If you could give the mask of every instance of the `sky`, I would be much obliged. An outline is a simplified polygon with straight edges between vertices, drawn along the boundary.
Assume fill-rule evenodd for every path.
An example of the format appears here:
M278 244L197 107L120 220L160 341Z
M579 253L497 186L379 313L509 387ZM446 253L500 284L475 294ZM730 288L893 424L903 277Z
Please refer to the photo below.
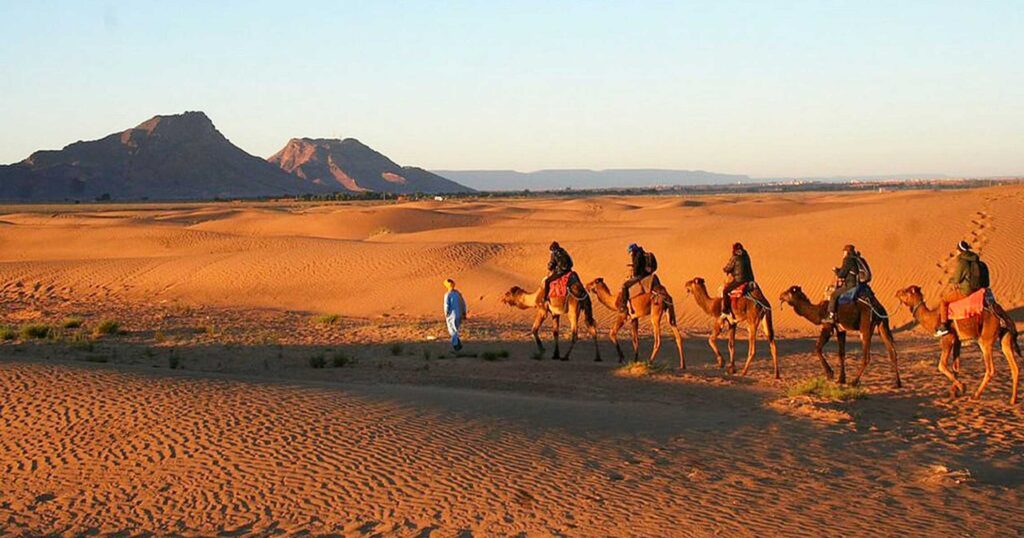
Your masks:
M0 0L0 164L19 161L38 149L52 149L126 129L155 115L202 109L234 144L258 156L269 157L293 137L355 137L401 163L433 169L659 168L698 169L763 177L898 174L943 174L963 176L1024 175L1024 1L620 1L345 1L88 2Z

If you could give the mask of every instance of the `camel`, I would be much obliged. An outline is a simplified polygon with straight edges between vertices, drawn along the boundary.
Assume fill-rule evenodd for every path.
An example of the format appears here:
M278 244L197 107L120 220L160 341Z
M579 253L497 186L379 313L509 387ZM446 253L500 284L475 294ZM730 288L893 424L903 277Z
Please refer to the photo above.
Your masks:
M540 329L545 319L550 315L553 323L554 350L552 360L568 360L578 338L580 314L583 314L589 332L593 339L595 347L595 361L601 361L597 340L596 323L593 316L593 306L591 298L577 277L570 281L567 295L563 297L550 296L547 304L543 300L543 285L535 292L531 293L517 286L512 287L502 298L503 304L526 310L535 309L535 316L531 331L540 353L545 351L544 346L539 336ZM569 348L564 356L560 356L559 345L560 317L565 314L570 322L571 340Z
M632 317L624 313L617 307L622 292L613 295L603 278L599 277L586 285L587 290L595 294L600 302L617 314L609 333L610 340L614 343L620 364L624 361L624 355L619 344L617 336L620 329L629 320L631 325L634 361L639 360L639 317L649 316L654 336L654 343L649 362L653 362L661 346L661 317L667 312L669 317L668 322L677 346L679 357L679 368L685 370L685 359L682 342L682 336L677 326L676 314L671 296L660 284L655 284L652 291L630 297L630 305L634 313Z
M736 302L736 307L733 313L735 321L726 321L721 319L722 309L722 297L712 298L708 293L704 279L699 276L685 283L688 294L693 295L697 304L703 311L714 319L708 342L714 353L719 367L725 366L724 360L717 347L716 341L724 325L727 325L729 361L726 371L731 374L735 373L735 342L737 325L742 322L746 324L748 339L748 356L740 375L746 375L756 352L756 342L758 327L763 323L772 358L775 379L781 379L780 374L771 309L768 302L759 289L755 289L756 301L746 297Z
M985 373L972 397L978 400L994 374L993 345L998 341L1010 368L1012 386L1010 404L1016 404L1017 397L1019 370L1015 355L1020 355L1016 327L1013 321L1007 318L1005 327L1000 322L1000 317L986 307L980 316L961 320L956 320L952 323L954 330L939 339L941 351L937 369L952 382L951 397L966 393L964 384L956 378L956 373L959 369L950 370L949 361L951 356L959 356L960 341L976 341L982 353L985 367ZM928 331L936 332L940 323L940 313L938 308L932 309L926 305L920 286L912 285L897 292L896 297L911 310L912 315L917 323Z
M842 384L846 383L845 356L846 331L854 331L860 334L862 345L862 364L851 384L857 386L870 361L872 335L877 330L888 352L894 376L893 386L898 389L902 386L898 366L897 354L887 314L881 304L869 305L859 300L839 307L836 314L837 323L832 327L824 326L823 321L827 316L827 300L816 304L811 302L799 286L793 285L781 294L780 301L791 305L797 314L814 324L822 327L815 349L817 355L829 380L835 375L825 358L822 349L835 331L839 350L840 371L838 381Z

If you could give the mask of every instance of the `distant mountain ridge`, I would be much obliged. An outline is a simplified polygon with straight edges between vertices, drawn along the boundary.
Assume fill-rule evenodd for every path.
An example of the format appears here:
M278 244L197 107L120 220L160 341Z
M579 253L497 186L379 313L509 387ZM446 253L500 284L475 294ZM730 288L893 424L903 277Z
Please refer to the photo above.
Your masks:
M113 200L247 198L360 191L405 192L466 192L470 189L418 168L399 166L386 157L353 139L338 141L341 147L330 154L328 170L332 164L341 174L355 179L351 190L341 181L316 174L315 160L307 160L301 174L294 174L275 163L249 154L229 141L203 112L190 111L181 114L156 116L134 127L96 140L75 142L59 150L36 151L21 162L0 166L0 200L37 201L88 200L108 197Z
M289 173L322 186L356 192L430 193L453 193L472 192L470 188L420 168L399 165L387 157L353 138L334 139L293 138L277 153L267 160Z
M479 190L490 191L544 190L622 188L691 185L713 185L754 181L751 177L746 175L724 174L698 170L628 169L591 170L585 169L551 169L531 172L520 172L509 170L439 170L434 172Z

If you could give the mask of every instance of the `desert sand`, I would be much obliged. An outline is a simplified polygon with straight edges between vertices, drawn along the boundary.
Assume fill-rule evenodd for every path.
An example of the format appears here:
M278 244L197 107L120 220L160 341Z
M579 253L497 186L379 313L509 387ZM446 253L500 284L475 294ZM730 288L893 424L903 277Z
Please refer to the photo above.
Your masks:
M932 304L953 264L956 241L969 239L992 268L994 294L1018 322L1024 318L1024 187L1014 185L972 190L544 199L492 199L366 204L260 203L0 206L0 325L48 324L52 334L41 340L15 335L0 345L0 535L170 534L204 536L320 534L383 536L662 536L925 535L1014 536L1024 532L1024 409L1010 405L1006 363L998 356L995 379L980 400L949 399L947 383L934 368L939 348L893 297L897 289L917 283ZM705 342L710 322L686 294L682 282L703 275L715 290L734 240L748 246L759 282L770 299L794 283L818 297L847 242L855 244L873 266L875 292L891 313L905 386L894 390L879 341L863 384L867 398L837 403L785 395L789 384L821 374L812 350L816 330L787 308L775 308L783 380L771 379L764 347L747 378L722 374ZM676 298L689 369L677 372L671 342L658 355L667 371L644 377L621 376L605 334L600 340L603 363L593 363L593 345L584 340L569 361L532 360L528 312L510 310L498 300L509 287L538 285L554 238L569 250L583 279L622 280L628 243L637 242L658 254L661 278ZM469 305L468 341L474 356L448 357L440 311L443 277L455 278ZM965 346L962 377L972 389L983 370L975 347ZM93 335L101 320L117 320L121 334ZM597 305L599 327L607 330L611 313ZM81 317L83 327L61 327L68 317ZM319 356L327 368L309 367Z

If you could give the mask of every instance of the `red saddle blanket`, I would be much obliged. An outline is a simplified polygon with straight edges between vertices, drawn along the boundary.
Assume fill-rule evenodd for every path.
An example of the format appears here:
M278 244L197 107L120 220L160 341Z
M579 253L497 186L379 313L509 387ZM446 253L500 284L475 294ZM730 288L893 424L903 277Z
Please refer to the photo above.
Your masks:
M732 312L736 311L738 302L746 295L748 291L753 291L757 286L752 282L745 282L736 288L731 290L729 294Z
M953 302L948 305L949 311L949 319L955 320L959 320L981 315L984 309L987 290L986 288L982 288L963 299Z
M570 272L556 280L552 281L549 288L549 298L565 298L568 294L568 283L570 279L574 274L574 272Z

